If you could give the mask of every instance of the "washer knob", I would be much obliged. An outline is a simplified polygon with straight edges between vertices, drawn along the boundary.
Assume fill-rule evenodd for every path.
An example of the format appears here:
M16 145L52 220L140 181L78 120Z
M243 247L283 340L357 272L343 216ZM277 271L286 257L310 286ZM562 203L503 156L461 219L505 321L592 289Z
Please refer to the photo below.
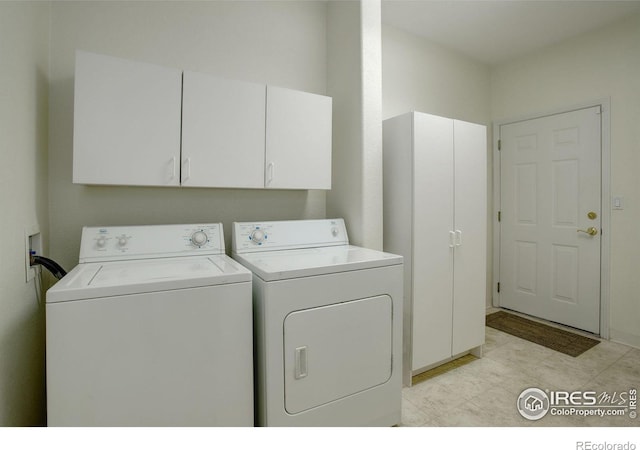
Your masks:
M333 237L337 237L339 233L339 231L338 227L333 226L331 230L331 233Z
M191 238L191 242L196 246L200 247L204 245L208 241L208 237L204 231L197 231L192 234Z
M118 238L118 245L119 247L123 247L127 245L128 241L128 238L124 235L123 235Z
M265 235L264 231L263 231L259 229L255 229L251 234L251 239L255 244L259 244L263 242L264 241Z
M96 244L98 248L104 248L106 244L106 238L103 236L99 236L96 241Z

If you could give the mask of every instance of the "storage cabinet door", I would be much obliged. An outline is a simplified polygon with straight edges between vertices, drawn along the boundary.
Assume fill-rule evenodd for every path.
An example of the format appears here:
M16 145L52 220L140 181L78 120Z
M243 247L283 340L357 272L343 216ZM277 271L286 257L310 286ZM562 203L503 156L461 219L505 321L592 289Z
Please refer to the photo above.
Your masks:
M161 186L179 186L181 85L183 73L179 70L78 51L76 56L74 115L73 183Z
M486 296L487 195L486 164L486 127L456 120L454 124L455 158L455 215L456 247L454 261L453 337L452 354L456 354L484 344Z
M412 370L417 370L450 357L451 353L452 293L453 285L453 248L450 233L453 227L453 123L451 119L416 113L414 125L414 152L413 251L413 320L412 329L413 365ZM412 176L409 172L404 176Z
M267 91L265 187L279 189L331 189L331 181L332 98L324 96L281 88L268 86Z
M187 186L240 188L264 188L265 116L265 85L216 78L205 74L185 71L183 85L182 148L182 185Z

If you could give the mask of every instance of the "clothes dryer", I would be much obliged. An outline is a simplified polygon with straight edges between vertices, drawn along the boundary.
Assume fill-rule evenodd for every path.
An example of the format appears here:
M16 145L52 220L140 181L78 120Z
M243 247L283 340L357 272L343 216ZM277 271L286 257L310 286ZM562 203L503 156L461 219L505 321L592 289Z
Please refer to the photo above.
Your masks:
M401 256L349 245L343 219L294 221L233 223L233 257L253 272L254 329L256 360L256 408L257 424L263 426L388 426L398 424L401 419L403 265Z
M222 224L180 225L120 227L84 227L82 234L79 264L46 293L47 411L49 426L253 426L253 358L251 292L251 273L225 254Z

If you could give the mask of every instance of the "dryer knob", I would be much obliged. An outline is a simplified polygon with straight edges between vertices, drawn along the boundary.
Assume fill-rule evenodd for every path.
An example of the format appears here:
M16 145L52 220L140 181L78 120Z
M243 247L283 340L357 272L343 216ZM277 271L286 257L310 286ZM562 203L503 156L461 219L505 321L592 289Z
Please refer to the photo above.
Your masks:
M255 244L259 244L263 242L265 238L265 232L259 229L255 229L251 234L251 239Z
M201 231L197 231L192 234L191 239L192 243L196 246L200 247L204 245L208 241L208 237L205 232Z

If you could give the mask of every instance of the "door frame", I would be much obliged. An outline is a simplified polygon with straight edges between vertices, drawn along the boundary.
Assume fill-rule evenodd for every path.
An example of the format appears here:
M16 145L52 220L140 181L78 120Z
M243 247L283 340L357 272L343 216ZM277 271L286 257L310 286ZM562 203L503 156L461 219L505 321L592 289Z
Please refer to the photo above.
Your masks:
M500 308L500 294L497 289L500 273L500 248L501 230L497 212L501 210L501 178L500 155L498 148L498 140L500 136L500 127L504 125L565 113L596 106L601 106L601 228L603 232L601 236L601 265L600 274L601 278L600 291L600 338L609 339L610 295L611 205L611 175L610 120L610 98L604 98L593 101L577 104L567 107L559 108L535 114L529 114L513 118L494 121L492 141L493 149L493 213L491 223L493 227L493 270L492 305Z

